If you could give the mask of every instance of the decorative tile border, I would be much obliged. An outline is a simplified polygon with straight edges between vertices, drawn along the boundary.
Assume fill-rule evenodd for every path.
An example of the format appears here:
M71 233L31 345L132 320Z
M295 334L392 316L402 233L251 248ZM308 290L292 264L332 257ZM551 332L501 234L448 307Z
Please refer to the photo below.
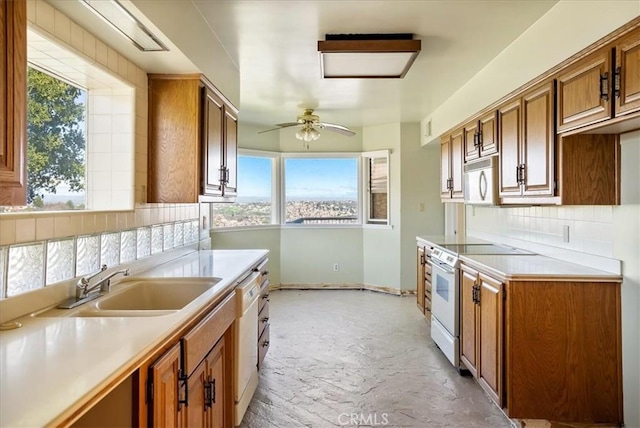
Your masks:
M0 299L9 297L97 271L100 265L105 264L111 267L137 260L177 248L198 243L199 220L188 220L105 233L33 242L0 247Z

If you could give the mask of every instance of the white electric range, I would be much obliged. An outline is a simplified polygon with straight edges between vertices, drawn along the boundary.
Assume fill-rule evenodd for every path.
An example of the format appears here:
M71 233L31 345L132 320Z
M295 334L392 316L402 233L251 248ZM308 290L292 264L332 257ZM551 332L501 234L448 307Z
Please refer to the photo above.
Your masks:
M449 360L460 373L466 373L460 362L460 289L461 273L459 267L459 255L464 254L501 255L534 255L534 253L510 247L492 244L451 244L434 247L431 257L432 271L432 302L431 337Z

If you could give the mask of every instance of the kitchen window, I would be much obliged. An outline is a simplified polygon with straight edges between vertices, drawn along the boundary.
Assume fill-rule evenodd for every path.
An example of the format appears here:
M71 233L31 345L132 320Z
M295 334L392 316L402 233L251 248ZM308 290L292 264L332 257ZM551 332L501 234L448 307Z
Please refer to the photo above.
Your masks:
M53 211L77 209L116 211L133 209L135 164L134 137L136 133L135 98L135 87L121 79L116 72L121 64L119 54L108 49L109 60L114 59L114 67L109 66L109 71L78 51L72 50L41 32L29 28L27 32L28 91L27 160L27 176L28 205L0 207L0 213L19 213L27 211Z
M324 154L320 156L305 156L287 155L283 160L283 171L284 179L283 188L284 201L283 205L284 223L288 225L311 225L315 224L334 225L359 224L359 160L357 155L328 155Z
M262 226L278 223L276 196L277 192L277 177L276 164L277 154L255 151L239 150L238 159L238 194L235 203L213 203L211 210L212 227L239 227Z
M373 152L366 152L362 154L364 166L364 176L365 200L364 204L365 224L389 225L389 151L387 150Z

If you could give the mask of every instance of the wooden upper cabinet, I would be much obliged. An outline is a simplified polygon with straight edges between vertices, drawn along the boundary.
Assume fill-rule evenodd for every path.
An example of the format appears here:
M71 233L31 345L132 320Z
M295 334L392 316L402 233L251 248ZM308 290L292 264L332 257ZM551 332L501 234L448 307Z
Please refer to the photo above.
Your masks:
M149 75L149 86L148 202L181 203L232 201L236 196L237 111L202 75Z
M480 118L468 124L464 127L465 131L464 148L464 157L466 162L498 153L497 134L497 128L496 111L491 112Z
M519 178L519 173L521 145L521 109L522 101L518 99L501 106L498 110L498 138L500 141L499 164L499 196L503 198L511 196L519 196L521 192Z
M206 88L203 88L204 94L204 123L202 128L204 149L207 155L203 157L203 172L202 193L208 195L222 195L223 185L223 149L224 105L221 99L212 92Z
M27 22L26 17L26 0L14 0L10 1L2 0L0 6L0 72L0 205L26 205L26 160L27 128L26 124L27 84L26 76L27 70L26 56L27 52L26 39Z
M464 197L463 185L464 179L464 171L463 167L464 163L464 141L463 143L464 135L463 130L461 129L458 131L453 133L451 139L451 147L450 151L451 165L451 200L463 201Z
M523 187L523 196L553 196L555 191L554 182L555 160L554 162L555 140L554 117L554 82L552 81L523 95L523 138L521 183Z
M474 121L464 126L464 156L465 162L471 161L476 159L479 157L478 138L478 129L479 121Z
M616 64L614 80L615 115L619 116L640 110L640 28L639 28L615 44L615 52Z
M480 118L479 123L480 127L479 131L481 136L479 141L480 157L492 155L498 153L498 148L499 148L497 136L497 112L491 111L490 113Z
M451 171L450 158L451 136L447 135L441 138L441 200L450 199L451 195L450 183Z
M149 76L149 131L148 154L148 202L178 203L183 202L197 202L199 191L199 172L201 112L200 107L200 81L198 76L173 78Z
M237 194L237 118L237 112L226 106L224 119L225 129L225 154L224 159L226 171L226 180L223 194L227 197L235 197Z
M611 101L612 97L611 49L603 48L563 71L557 77L558 85L557 116L558 132L564 131L606 120L612 117Z

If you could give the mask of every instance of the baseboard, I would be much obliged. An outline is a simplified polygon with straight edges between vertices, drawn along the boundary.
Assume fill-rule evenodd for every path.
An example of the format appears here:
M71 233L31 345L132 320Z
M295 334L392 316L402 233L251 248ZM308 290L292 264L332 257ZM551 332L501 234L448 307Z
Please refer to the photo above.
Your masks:
M323 283L307 284L292 283L288 284L269 284L269 290L351 290L364 290L399 296L404 295L409 295L417 293L413 290L399 290L395 288L356 283Z

